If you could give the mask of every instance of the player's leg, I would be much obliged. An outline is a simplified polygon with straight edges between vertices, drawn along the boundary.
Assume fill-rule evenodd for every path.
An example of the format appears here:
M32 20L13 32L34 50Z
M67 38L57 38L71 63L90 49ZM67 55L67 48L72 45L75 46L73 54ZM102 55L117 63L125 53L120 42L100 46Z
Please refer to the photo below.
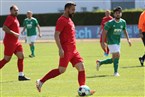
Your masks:
M33 36L30 36L29 39L29 45L31 53L31 54L28 56L32 58L34 54L34 45L32 41Z
M43 84L44 83L48 80L52 78L54 78L65 72L69 62L69 54L67 54L65 53L63 58L60 58L59 60L59 64L58 68L54 69L53 69L50 71L43 77L42 78L37 80L36 82L36 86L39 92L41 92L41 88Z
M139 59L141 66L144 66L145 54L141 57L139 57ZM142 42L143 40L144 47L145 45L145 31L143 34Z
M23 70L24 64L24 56L22 46L21 44L18 44L16 49L15 52L14 52L18 59L17 61L17 65L19 74L18 79L19 81L30 80L30 78L25 77Z
M116 61L115 61L115 63L114 63L114 59L113 59L114 57L103 60L98 60L96 61L96 66L98 71L100 66L104 64L111 64L111 63L114 63L115 64L114 66L118 69L117 64L116 64ZM116 52L118 54L118 52L120 52L120 46L115 44L115 45L108 45L111 54L114 54L115 53L116 56ZM116 58L115 60L117 60ZM118 59L119 60L119 59ZM116 69L115 70L116 70Z
M65 72L66 68L64 67L59 66L58 68L54 69L53 69L47 73L44 77L39 80L43 83L52 78L54 78L59 75Z
M113 64L114 68L114 76L119 76L118 69L119 62L120 54L120 45L116 44L112 44L114 45L108 45L110 52L111 53L112 53Z
M34 44L36 40L37 36L36 35L32 35L34 36L31 36L30 41L31 41L30 46L31 53L30 57L35 57L35 45Z
M85 65L81 62L77 63L76 63L75 67L78 71L78 80L79 86L85 85L86 83L86 76L84 66Z
M0 69L7 63L10 61L11 57L11 56L4 55L4 57L1 61L0 59Z
M96 69L99 71L100 66L104 64L112 64L113 62L112 58L107 58L109 59L101 60L96 60Z
M108 45L106 49L103 48L102 43L102 35L101 33L100 39L100 43L101 47L104 52L104 56L108 56L109 52L109 50ZM105 39L105 43L107 43L107 39Z
M85 70L83 62L83 60L78 52L75 54L74 54L73 58L69 61L72 63L73 67L75 67L77 69L78 73L78 80L79 86L86 85L86 77ZM90 93L91 93L91 95L95 93L94 89L93 91L92 89Z
M114 76L119 76L118 69L119 62L120 54L118 51L117 53L113 53L112 55L114 68Z
M102 43L102 35L101 33L100 40L100 45L103 51L104 51L104 53L105 57L107 53L106 54L106 49L104 49L101 43Z
M31 41L31 37L33 36L27 36L27 42L29 45L29 46L31 53L29 56L30 57L32 57L32 52Z
M34 51L35 51L34 41L33 43L32 41L29 45L30 47L31 55L28 56L30 57L35 57Z
M44 83L48 80L56 77L65 72L66 68L64 67L59 67L61 66L57 67L59 68L53 69L46 74L45 76L40 79L39 78L36 82L36 86L39 92L41 92L41 88Z
M106 52L109 56L109 49L107 45L107 49ZM107 43L106 42L106 44L107 44Z
M15 47L16 46L11 44L5 43L4 44L4 57L1 61L0 59L0 69L7 63L10 61L11 57L13 54ZM10 49L11 47L11 51Z
M59 63L59 64L58 68L52 70L47 73L44 77L39 80L43 83L48 80L57 76L65 72L69 62L69 58L65 53L64 58L60 58Z
M16 52L15 54L17 57L18 58L17 63L18 70L19 74L18 79L20 81L30 80L31 79L25 76L23 71L24 63L24 56L23 52Z
M107 38L105 38L105 42L107 46L106 50L107 51L105 52L107 57L109 54L109 49L107 43Z
M112 58L107 58L109 59L101 60L96 60L96 69L99 70L99 67L104 64L109 64L113 63L113 62ZM115 50L111 47L113 46L108 46L110 50L110 54L111 53Z

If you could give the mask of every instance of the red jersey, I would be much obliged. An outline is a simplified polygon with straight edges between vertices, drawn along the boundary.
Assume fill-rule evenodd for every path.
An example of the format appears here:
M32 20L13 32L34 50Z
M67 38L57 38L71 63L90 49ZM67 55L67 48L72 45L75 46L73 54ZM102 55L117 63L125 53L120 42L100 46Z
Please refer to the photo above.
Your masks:
M71 18L68 18L64 16L61 16L57 21L55 30L60 32L60 37L59 35L60 39L60 42L64 51L75 51L76 50L76 46L75 31L75 27L73 21L72 22Z
M114 17L111 16L107 17L103 17L101 24L102 29L104 29L104 27L106 23L107 22L113 18Z
M20 25L18 20L17 17L11 16L13 15L8 15L4 23L5 27L6 26L11 30L17 33L20 33L20 30L19 25ZM16 42L18 42L18 38L16 38L13 34L5 33L4 42L18 43Z

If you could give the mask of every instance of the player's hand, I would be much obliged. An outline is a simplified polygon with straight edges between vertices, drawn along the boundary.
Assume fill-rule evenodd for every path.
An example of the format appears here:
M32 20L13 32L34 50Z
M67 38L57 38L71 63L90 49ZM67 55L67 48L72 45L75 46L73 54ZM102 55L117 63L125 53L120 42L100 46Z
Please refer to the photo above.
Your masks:
M23 32L22 30L21 35L24 35L24 31Z
M128 41L129 46L133 45L132 44L130 40L128 40Z
M142 31L140 34L139 32L139 37L142 38L143 38L143 36Z
M41 38L42 36L43 35L39 33L39 37Z
M16 33L13 33L16 38L17 38L21 35L20 34Z
M63 49L59 49L59 54L60 58L63 58L64 56L64 50Z

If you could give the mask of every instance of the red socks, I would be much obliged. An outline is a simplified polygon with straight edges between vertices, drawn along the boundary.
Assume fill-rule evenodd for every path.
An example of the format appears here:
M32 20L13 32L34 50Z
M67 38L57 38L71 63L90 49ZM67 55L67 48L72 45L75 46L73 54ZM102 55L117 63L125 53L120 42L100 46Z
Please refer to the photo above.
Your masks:
M43 83L48 80L57 76L61 74L59 71L59 69L54 69L52 70L45 75L40 81ZM83 85L85 85L86 78L85 71L79 71L78 74L78 81L80 86Z
M54 69L52 70L45 75L40 81L43 83L47 80L55 77L61 74L59 71L59 69Z
M19 72L23 72L23 59L18 59L17 63L18 69Z
M18 62L17 63L19 72L23 72L23 59L18 59ZM7 61L4 59L0 61L0 70L5 64L9 61Z
M4 59L3 58L0 62L0 70L5 64L9 61L7 61Z
M78 74L78 81L80 86L83 85L85 85L86 79L85 71L79 71Z

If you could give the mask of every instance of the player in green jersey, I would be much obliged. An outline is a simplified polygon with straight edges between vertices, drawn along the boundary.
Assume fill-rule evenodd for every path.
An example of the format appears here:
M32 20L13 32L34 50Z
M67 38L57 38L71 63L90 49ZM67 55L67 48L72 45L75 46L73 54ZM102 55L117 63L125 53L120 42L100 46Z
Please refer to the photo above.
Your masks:
M29 11L27 13L27 18L24 20L23 25L24 27L21 33L23 34L26 28L27 36L27 43L28 43L30 47L31 52L32 53L28 56L32 58L33 57L35 57L35 53L34 52L35 48L34 44L36 40L37 36L37 32L36 27L38 28L39 35L38 33L39 37L41 37L40 28L40 27L36 18L32 17L32 13L33 12Z
M106 23L104 28L102 40L102 45L105 50L108 47L106 46L104 41L107 36L107 42L111 55L112 53L112 58L107 59L103 60L98 60L96 61L97 67L96 65L98 71L99 69L99 67L104 64L109 64L113 63L114 65L114 76L120 76L118 72L118 67L120 55L120 45L121 35L123 31L125 35L130 46L131 46L131 43L129 39L127 30L126 29L126 22L125 20L121 18L122 14L122 9L120 6L116 7L113 11L114 15L114 19L113 19Z

